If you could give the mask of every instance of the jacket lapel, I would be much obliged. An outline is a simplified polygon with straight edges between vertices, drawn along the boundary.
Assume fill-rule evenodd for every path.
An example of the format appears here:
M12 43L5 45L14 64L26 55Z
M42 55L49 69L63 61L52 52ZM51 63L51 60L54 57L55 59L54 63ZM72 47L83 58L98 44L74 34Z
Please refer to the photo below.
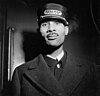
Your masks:
M30 81L36 84L36 86L37 86L44 92L48 95L53 96L58 96L60 94L64 94L64 91L62 87L54 77L52 74L52 72L50 72L50 70L43 58L41 54L30 66L29 68L25 73L25 74L28 78L28 79L32 80Z
M83 76L84 76L88 69L87 70L88 66L85 63L77 59L77 60L74 58L68 53L67 55L67 59L64 69L62 76L60 80L61 81L57 81L47 65L45 61L41 55L33 61L29 68L28 69L25 73L26 77L27 75L28 80L32 82L34 86L35 83L37 87L38 85L38 89L39 88L44 92L46 92L44 93L48 95L46 96L59 96L57 95L62 94L62 96L70 96L70 95L76 87L77 87L81 80Z
M74 58L72 58L72 57L69 53L67 56L67 59L64 69L61 80L60 81L61 85L63 86L64 90L68 96L69 96L78 85L80 82L82 78L85 74L87 69L88 68L86 64L85 64L81 61Z

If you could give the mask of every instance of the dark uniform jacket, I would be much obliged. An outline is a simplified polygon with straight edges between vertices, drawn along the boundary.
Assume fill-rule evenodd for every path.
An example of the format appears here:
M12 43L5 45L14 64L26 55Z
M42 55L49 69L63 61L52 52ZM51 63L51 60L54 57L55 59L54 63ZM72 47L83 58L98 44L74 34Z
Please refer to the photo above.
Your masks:
M94 66L92 66L92 63L82 60L72 56L71 54L67 54L67 57L65 65L63 69L63 71L61 79L59 81L55 78L50 69L46 63L42 55L41 54L34 59L33 60L26 63L16 68L14 72L11 84L12 89L10 89L12 94L11 96L96 96L95 92L96 90L95 79Z

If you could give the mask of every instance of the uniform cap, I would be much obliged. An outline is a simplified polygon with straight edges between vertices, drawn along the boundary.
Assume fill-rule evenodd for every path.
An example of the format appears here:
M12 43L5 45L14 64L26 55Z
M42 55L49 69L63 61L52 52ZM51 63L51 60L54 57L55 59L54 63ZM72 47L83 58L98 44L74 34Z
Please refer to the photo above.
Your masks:
M47 20L47 21L50 20L58 20L66 25L68 25L67 18L68 20L68 15L67 8L59 4L53 3L48 3L44 6L41 7L43 8L39 8L37 12L38 22L39 23L40 23Z

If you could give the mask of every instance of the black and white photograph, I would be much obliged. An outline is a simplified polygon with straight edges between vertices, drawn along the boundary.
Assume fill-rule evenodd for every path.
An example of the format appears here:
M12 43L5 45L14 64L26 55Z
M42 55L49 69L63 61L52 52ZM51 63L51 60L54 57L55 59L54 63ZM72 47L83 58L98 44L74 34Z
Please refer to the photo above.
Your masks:
M100 39L100 0L0 0L0 96L100 96Z

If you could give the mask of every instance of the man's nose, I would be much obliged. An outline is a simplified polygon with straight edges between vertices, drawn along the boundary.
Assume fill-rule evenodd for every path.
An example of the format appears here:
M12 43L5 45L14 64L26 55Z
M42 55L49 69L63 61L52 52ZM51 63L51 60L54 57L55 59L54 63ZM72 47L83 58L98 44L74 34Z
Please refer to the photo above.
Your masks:
M49 24L47 33L48 32L54 32L55 31L54 24L50 23Z

